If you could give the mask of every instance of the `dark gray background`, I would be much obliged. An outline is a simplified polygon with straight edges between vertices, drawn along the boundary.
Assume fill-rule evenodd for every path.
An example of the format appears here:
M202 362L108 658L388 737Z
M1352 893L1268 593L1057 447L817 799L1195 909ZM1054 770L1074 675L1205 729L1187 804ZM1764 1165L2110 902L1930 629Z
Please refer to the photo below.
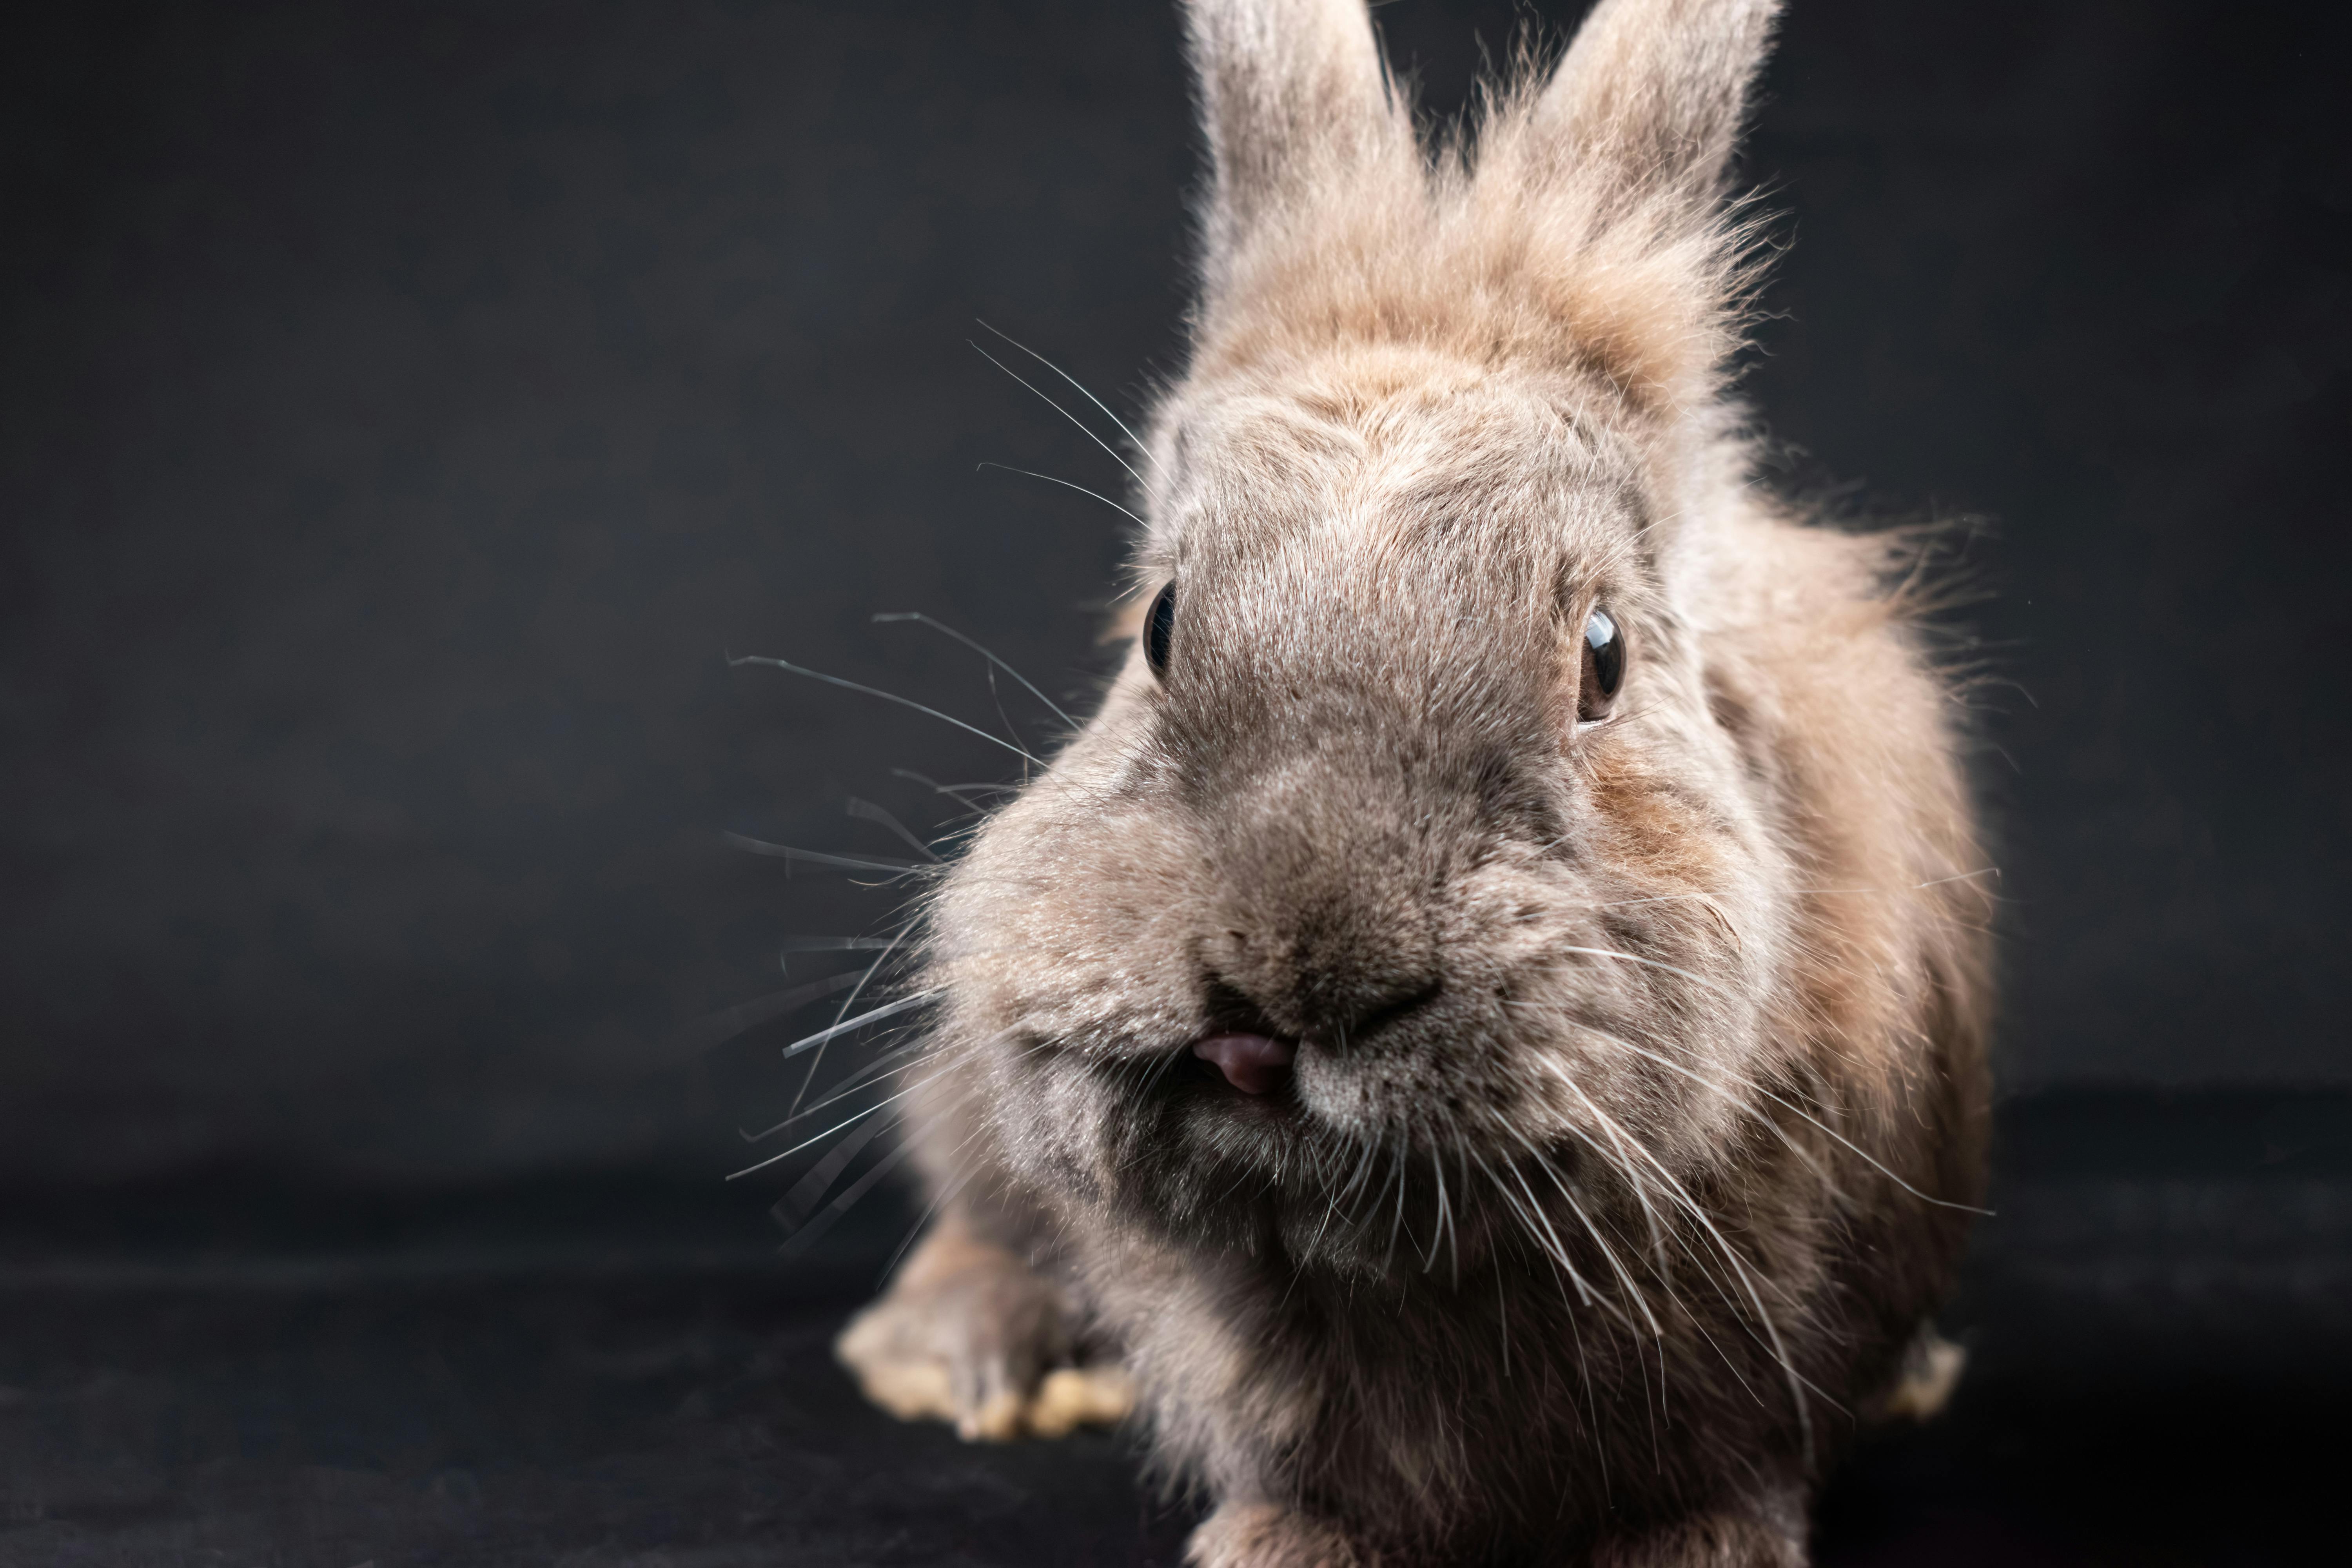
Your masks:
M918 626L869 625L874 611L923 609L987 642L1055 694L1085 692L1104 662L1093 638L1121 557L1120 519L1080 496L974 465L996 459L1111 490L1112 462L964 344L984 317L1129 409L1178 354L1192 146L1173 18L1156 3L564 4L64 6L11 14L0 44L0 1170L10 1182L126 1178L222 1163L436 1183L663 1160L716 1172L789 1095L782 1021L706 1050L681 1029L776 987L776 938L877 929L892 899L726 851L722 829L888 854L890 836L842 812L854 793L930 828L949 814L893 766L957 780L1005 777L1004 754L919 716L722 659L780 653L995 723L979 661ZM2352 180L2337 111L2350 28L2333 9L2080 1L1955 7L1796 0L1748 159L1789 238L1749 377L1792 484L1886 516L1986 516L1969 563L1992 596L1968 613L1989 644L1986 776L2002 818L2010 1086L2349 1081L2345 870L2347 247ZM1452 104L1514 8L1402 0L1380 13L1393 51Z

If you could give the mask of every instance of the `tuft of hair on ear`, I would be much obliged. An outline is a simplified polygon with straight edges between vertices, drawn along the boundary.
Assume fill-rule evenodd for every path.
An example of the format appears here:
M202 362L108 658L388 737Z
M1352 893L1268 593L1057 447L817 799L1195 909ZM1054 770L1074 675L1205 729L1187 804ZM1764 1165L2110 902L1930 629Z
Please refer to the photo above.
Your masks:
M1214 172L1204 223L1203 294L1195 321L1196 374L1313 353L1336 342L1396 340L1444 349L1477 362L1551 364L1600 376L1628 406L1672 419L1717 401L1745 326L1761 226L1750 206L1725 199L1728 175L1754 81L1768 50L1779 0L1601 0L1548 74L1523 50L1517 80L1487 89L1475 138L1450 141L1424 155L1401 90L1383 73L1362 0L1189 0L1187 9Z

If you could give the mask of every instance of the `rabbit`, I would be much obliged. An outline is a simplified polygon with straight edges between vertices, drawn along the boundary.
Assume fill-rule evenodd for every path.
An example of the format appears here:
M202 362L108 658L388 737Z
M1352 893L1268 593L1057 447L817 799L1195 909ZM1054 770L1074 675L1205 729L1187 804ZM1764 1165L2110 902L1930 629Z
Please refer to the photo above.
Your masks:
M1118 630L1132 642L1096 710L1036 777L980 826L924 905L925 1047L903 1073L905 1131L934 1204L928 1232L836 1348L872 1397L902 1415L945 1415L970 1438L1053 1433L1134 1408L1157 1468L1205 1509L1187 1551L1195 1568L1587 1563L1629 1568L1804 1563L1811 1496L1862 1425L1938 1399L1957 1354L1931 1329L1984 1179L1991 910L1956 682L1923 627L1915 541L1822 526L1759 488L1752 424L1728 386L1751 291L1755 233L1727 172L1778 8L1773 0L1600 0L1551 70L1490 90L1475 137L1425 146L1360 0L1184 0L1211 170L1188 363L1137 437L1138 585Z

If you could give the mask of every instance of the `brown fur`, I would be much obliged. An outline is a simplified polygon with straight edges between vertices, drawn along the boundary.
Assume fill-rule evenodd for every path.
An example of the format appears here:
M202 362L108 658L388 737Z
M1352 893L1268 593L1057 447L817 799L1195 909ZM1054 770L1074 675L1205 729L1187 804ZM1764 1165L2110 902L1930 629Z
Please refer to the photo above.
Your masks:
M1017 1430L1008 1405L1056 1363L1116 1351L1137 1383L1161 1466L1215 1501L1192 1555L1212 1568L1396 1563L1799 1564L1809 1496L1864 1408L1887 1408L1907 1351L1946 1288L1983 1152L1987 901L1951 700L1887 586L1897 555L1887 542L1802 526L1755 488L1723 369L1739 332L1742 237L1723 211L1725 167L1775 8L1769 0L1602 0L1549 82L1500 96L1469 153L1424 153L1382 75L1360 0L1191 0L1187 11L1214 170L1192 361L1144 442L1140 581L1179 584L1172 656L1163 681L1136 655L1054 766L981 831L932 906L926 964L940 993L933 1051L910 1075L910 1131L945 1216L843 1349L870 1384L907 1359L940 1363L969 1434ZM1248 1100L1201 1073L1189 1044L1220 1027L1297 1041L1292 1092ZM1626 630L1630 672L1606 721L1577 721L1581 626L1599 604Z

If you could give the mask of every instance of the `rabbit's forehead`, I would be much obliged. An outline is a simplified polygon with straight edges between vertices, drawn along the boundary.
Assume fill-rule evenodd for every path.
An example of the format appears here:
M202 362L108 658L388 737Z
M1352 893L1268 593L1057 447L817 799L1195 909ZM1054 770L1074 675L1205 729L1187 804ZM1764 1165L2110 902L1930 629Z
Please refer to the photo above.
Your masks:
M1154 544L1172 569L1219 571L1283 563L1291 571L1318 563L1332 568L1425 557L1460 572L1484 564L1516 574L1553 573L1561 559L1602 550L1614 554L1642 526L1637 476L1621 448L1568 413L1545 389L1477 382L1386 390L1322 387L1233 395L1190 411L1171 445L1175 467Z

